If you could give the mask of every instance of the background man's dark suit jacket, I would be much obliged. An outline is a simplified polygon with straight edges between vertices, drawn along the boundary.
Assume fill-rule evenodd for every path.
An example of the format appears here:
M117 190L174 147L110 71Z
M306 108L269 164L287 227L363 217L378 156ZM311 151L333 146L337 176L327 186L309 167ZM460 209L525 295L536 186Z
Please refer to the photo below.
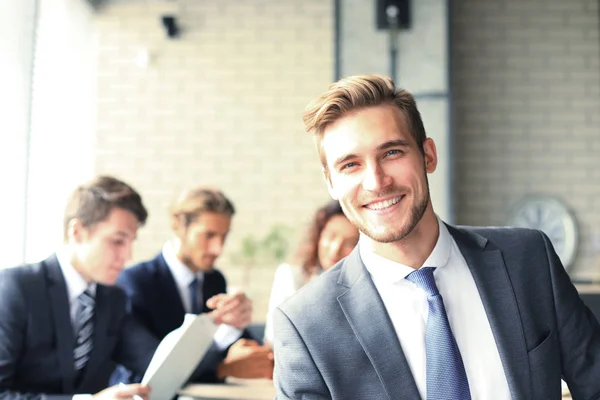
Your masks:
M80 383L76 383L75 378L73 351L75 342L75 336L70 316L70 307L66 284L57 259L54 255L39 263L0 270L0 399L6 400L61 399L70 400L74 393L95 393L107 387L110 375L116 362L126 365L133 370L142 373L146 370L158 342L142 327L126 315L126 297L121 288L97 285L94 330L94 347Z
M600 399L600 327L595 317L582 302L546 236L539 231L520 229L457 228L448 226L449 230L465 259L479 291L498 349L513 400L559 400L561 396L561 376L567 382L575 400ZM384 305L356 248L347 258L306 286L277 309L274 316L275 338L275 383L278 399L419 399L419 393L395 331Z
M181 326L185 315L185 310L174 279L161 252L156 257L148 261L140 263L124 270L118 278L118 285L124 289L129 299L131 310L136 319L148 329L158 340L162 340L169 332ZM190 382L219 382L215 371L227 354L227 349L220 351L214 342L197 369L190 378ZM206 300L217 294L226 293L226 281L224 277L217 269L212 272L204 274L202 293L203 312L211 311L206 306ZM119 381L134 382L139 381L139 377L128 373L124 368L120 367L111 380L113 383ZM248 337L246 332L243 337Z

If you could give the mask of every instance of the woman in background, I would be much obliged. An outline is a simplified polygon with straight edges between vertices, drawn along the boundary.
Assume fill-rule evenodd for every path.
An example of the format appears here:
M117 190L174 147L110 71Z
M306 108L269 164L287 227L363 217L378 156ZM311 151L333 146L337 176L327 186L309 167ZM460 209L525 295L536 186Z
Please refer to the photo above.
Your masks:
M351 252L358 242L359 234L357 228L348 221L341 208L338 201L331 201L317 211L311 224L306 242L301 245L296 256L296 262L293 264L283 263L276 270L269 303L266 323L264 343L272 346L273 338L273 310L285 300L293 295L296 291L323 271L329 269Z

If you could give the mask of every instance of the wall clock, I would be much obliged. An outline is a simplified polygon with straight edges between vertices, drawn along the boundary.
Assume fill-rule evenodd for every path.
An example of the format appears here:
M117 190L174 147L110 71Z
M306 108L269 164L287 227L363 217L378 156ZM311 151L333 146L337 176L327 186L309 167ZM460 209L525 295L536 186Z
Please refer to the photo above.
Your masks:
M572 264L575 257L578 244L578 232L575 218L572 212L567 208L565 204L556 198L548 196L529 196L517 204L510 217L508 223L509 226L537 229L545 233L549 238L565 269L568 269Z

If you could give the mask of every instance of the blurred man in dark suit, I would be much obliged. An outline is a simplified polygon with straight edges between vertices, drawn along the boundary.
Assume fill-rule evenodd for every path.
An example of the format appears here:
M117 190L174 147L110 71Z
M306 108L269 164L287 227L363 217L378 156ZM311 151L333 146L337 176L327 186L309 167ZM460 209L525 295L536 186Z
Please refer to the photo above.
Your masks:
M172 228L176 238L165 244L161 252L152 259L127 268L119 277L118 283L129 296L132 314L159 340L182 323L186 313L198 314L208 312L222 301L231 297L236 301L248 301L242 292L227 294L226 280L221 272L215 268L215 262L222 252L235 210L231 201L220 190L204 187L195 187L183 192L171 209ZM225 322L218 327L213 341L211 357L205 357L199 370L189 379L193 382L221 382L228 376L243 378L272 378L273 358L270 348L261 346L244 331L245 326ZM111 381L138 382L139 378L120 367Z
M66 210L64 224L65 246L43 262L0 270L0 399L70 399L76 393L97 393L94 398L103 399L115 399L136 394L146 398L149 388L138 385L106 388L115 361L128 365L136 371L144 372L158 343L147 331L136 324L126 314L126 297L122 290L112 286L131 254L131 248L138 229L146 221L147 213L137 192L127 184L111 177L100 177L74 190Z

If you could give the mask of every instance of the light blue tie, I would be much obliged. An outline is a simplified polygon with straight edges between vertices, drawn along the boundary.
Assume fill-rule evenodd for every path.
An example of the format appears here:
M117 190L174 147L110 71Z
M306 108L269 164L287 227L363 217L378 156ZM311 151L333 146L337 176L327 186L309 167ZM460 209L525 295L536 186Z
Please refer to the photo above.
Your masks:
M450 328L442 297L439 292L433 274L435 267L424 267L409 274L406 279L416 284L424 290L428 295L429 310L425 335L426 357L426 374L427 400L471 400L468 381L462 359L455 339Z
M191 309L191 313L194 314L200 314L201 311L198 298L198 279L196 278L195 277L189 285L190 297Z

